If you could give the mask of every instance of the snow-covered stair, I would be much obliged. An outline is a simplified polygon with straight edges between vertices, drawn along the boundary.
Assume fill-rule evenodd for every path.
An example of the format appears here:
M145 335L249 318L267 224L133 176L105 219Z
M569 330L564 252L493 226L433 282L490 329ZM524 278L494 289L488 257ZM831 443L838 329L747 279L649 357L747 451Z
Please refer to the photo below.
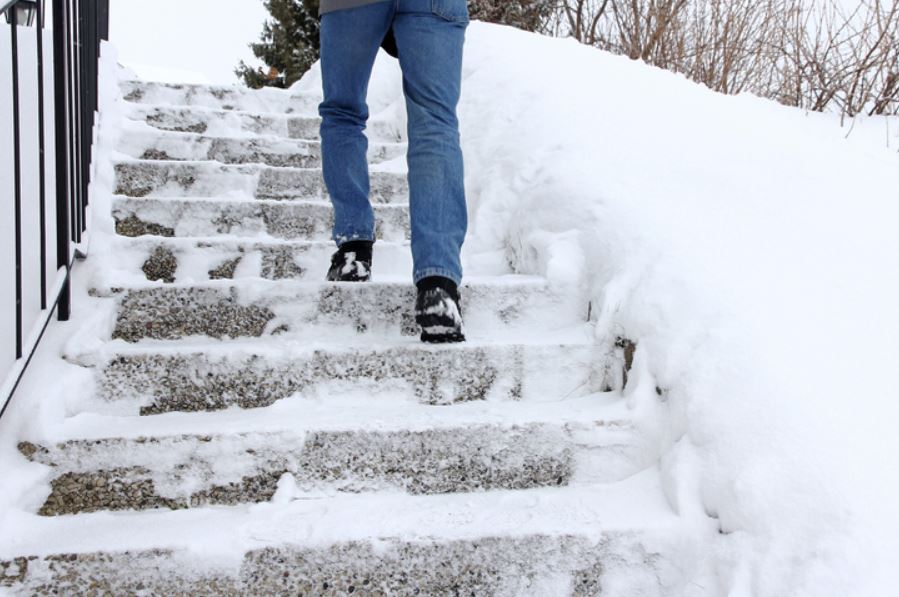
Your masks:
M585 321L588 309L571 289L553 287L543 279L512 274L468 277L462 292L469 343L431 347L418 342L413 319L407 185L395 165L405 152L393 123L375 121L371 128L372 196L378 221L373 283L336 285L322 282L330 255L331 210L321 178L315 97L279 92L127 81L121 85L128 118L117 145L111 216L116 235L91 251L98 264L90 292L109 308L109 334L65 358L93 372L93 399L70 407L66 421L51 436L20 442L19 452L44 471L17 526L28 530L0 550L0 585L20 594L185 595L675 595L681 581L678 555L689 545L661 490L652 441L633 422L619 392L607 391L607 360Z

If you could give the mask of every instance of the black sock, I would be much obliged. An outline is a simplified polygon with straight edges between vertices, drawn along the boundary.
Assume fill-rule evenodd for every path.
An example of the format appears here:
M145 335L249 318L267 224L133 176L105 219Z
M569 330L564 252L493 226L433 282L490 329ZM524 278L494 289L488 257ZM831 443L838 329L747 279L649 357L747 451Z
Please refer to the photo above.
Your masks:
M373 246L374 242L372 241L360 240L352 240L344 243L339 246L340 253L356 253L356 260L370 262L372 261Z

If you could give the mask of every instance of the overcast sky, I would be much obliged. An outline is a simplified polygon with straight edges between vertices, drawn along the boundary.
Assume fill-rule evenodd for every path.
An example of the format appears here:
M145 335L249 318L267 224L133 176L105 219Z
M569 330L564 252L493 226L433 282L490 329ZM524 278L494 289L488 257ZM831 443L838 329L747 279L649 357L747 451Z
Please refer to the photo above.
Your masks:
M257 40L267 13L261 0L110 0L110 40L118 49L120 62L144 77L183 82L234 83L238 80L232 72L241 59L257 64L247 44Z

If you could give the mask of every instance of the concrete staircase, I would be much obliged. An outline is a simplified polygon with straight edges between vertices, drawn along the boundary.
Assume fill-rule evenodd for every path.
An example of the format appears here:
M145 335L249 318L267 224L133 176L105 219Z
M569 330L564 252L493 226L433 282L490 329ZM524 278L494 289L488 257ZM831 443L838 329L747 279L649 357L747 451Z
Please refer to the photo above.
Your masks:
M618 392L607 392L610 356L594 344L584 305L570 289L552 287L544 279L514 275L470 276L462 292L469 343L438 347L419 344L412 315L406 181L401 168L404 147L393 123L375 121L369 129L378 232L372 284L338 285L322 283L330 254L330 208L321 179L315 98L281 92L129 82L121 83L126 116L117 144L112 210L116 234L92 247L95 275L92 293L114 313L103 345L66 358L91 370L96 380L91 399L77 406L53 440L22 441L18 450L45 473L34 489L35 514L13 553L0 552L0 584L17 594L171 595L676 595L681 576L674 553L684 547L679 522L663 497L650 438L642 436Z

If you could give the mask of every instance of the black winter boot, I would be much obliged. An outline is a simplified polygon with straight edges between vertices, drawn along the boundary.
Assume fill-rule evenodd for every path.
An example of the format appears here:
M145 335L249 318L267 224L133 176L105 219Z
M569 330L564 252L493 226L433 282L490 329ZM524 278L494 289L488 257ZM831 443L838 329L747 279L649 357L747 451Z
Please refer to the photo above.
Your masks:
M435 276L425 278L417 283L418 293L415 311L416 321L422 328L421 341L429 343L446 343L465 342L465 337L462 332L462 314L460 304L460 297L456 284L451 280L444 277Z
M366 282L370 280L372 260L373 241L350 241L341 245L336 253L332 256L330 268L327 275L327 281L336 282Z

